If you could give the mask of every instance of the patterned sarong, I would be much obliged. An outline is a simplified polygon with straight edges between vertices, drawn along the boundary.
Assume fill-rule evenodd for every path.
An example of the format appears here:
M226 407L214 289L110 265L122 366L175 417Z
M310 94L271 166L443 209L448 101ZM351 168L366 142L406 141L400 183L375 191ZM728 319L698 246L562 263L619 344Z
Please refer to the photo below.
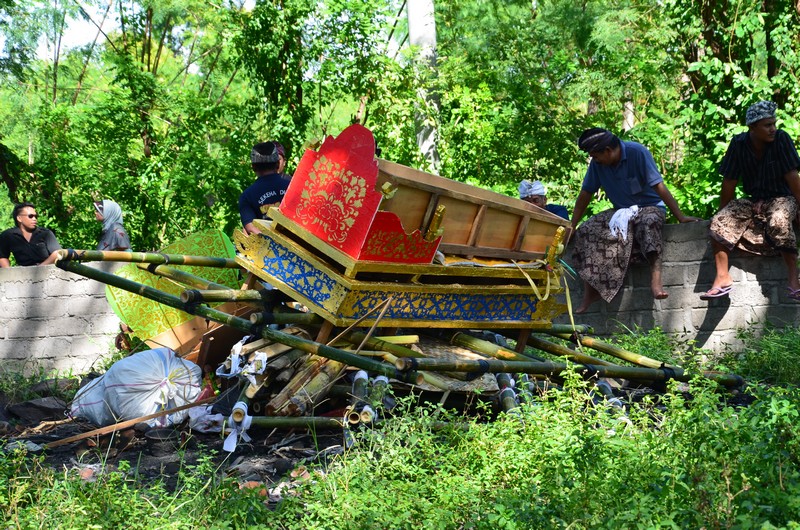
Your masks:
M797 243L793 223L797 216L798 206L794 197L780 197L756 202L746 199L739 199L731 201L712 218L710 226L710 236L716 241L730 251L737 247L747 252L764 256L774 256L782 252L797 253Z
M640 207L637 216L630 221L627 240L623 240L620 236L612 236L609 227L609 222L616 211L607 210L592 217L578 227L574 236L573 262L580 277L597 290L605 301L609 302L615 297L622 285L630 263L648 263L647 254L655 251L659 256L662 251L662 229L666 218L665 209L654 206Z

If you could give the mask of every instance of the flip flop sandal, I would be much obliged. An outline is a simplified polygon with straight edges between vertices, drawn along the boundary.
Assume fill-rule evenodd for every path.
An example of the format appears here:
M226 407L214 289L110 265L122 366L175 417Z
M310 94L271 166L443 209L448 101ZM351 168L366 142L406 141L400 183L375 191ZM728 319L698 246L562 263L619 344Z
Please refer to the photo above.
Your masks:
M733 285L727 285L729 286L715 287L704 293L700 295L700 300L709 300L728 296L732 289ZM798 300L800 300L800 291L798 291Z
M792 290L791 288L788 288L789 292L787 296L792 300L800 302L800 289L796 290Z

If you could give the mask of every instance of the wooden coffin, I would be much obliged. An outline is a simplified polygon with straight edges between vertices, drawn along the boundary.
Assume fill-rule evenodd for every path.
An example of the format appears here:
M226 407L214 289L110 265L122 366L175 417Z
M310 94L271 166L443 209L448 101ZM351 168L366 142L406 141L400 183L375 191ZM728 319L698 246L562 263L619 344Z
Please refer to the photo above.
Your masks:
M299 164L276 215L269 215L281 224L297 226L354 260L396 263L430 264L437 249L447 254L520 260L534 260L543 258L561 226L568 231L570 226L568 221L524 201L386 161L374 158L375 142L370 130L358 124L347 127L338 137L328 137L318 151L307 150Z
M474 256L521 260L532 260L544 257L560 226L569 231L570 223L560 217L524 201L491 191L427 173L385 160L379 160L378 188L390 185L393 193L382 201L380 209L397 215L406 230L420 229L424 231L431 223L438 208L445 207L440 227L443 235L438 249L444 253L470 257Z

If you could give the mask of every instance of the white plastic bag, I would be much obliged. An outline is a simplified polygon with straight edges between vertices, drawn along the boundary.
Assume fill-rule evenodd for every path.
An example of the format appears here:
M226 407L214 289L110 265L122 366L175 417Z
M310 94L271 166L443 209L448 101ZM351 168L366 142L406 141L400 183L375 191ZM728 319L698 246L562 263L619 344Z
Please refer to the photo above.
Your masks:
M174 352L167 348L159 348L140 352L114 363L104 375L81 388L71 404L71 416L84 418L99 426L109 425L118 422L136 418L194 402L201 392L202 372L199 366L189 361L178 358ZM147 421L152 426L164 427L180 423L188 414L188 409Z

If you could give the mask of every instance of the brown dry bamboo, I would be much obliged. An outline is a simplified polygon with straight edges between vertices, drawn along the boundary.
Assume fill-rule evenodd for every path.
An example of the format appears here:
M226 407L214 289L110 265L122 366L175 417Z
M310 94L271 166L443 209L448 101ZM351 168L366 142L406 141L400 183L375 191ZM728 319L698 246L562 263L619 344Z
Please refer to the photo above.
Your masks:
M327 360L326 358L314 355L307 358L302 367L300 367L283 389L268 402L265 409L266 415L288 415L286 409L291 397L300 392L305 385L318 373L321 367Z
M317 406L327 397L327 393L330 388L339 378L341 374L345 369L347 365L332 360L329 360L321 365L319 370L309 382L296 394L290 398L287 408L290 415L294 416L299 415L303 415Z

